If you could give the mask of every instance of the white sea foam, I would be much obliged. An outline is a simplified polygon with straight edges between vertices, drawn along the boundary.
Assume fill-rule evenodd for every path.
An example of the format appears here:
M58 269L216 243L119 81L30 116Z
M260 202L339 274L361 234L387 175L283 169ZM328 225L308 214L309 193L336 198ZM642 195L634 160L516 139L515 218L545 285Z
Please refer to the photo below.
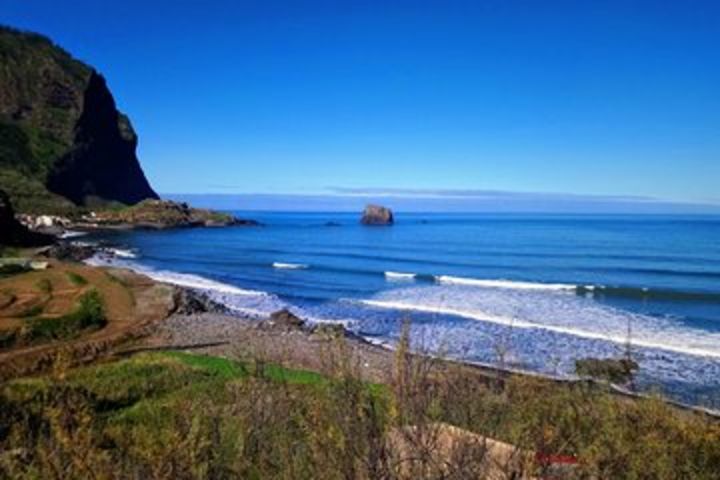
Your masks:
M83 236L87 235L87 232L69 230L65 230L60 236L59 234L59 238L65 239L70 238L74 238Z
M309 265L303 264L287 263L279 262L275 262L272 264L273 268L280 269L307 269Z
M440 284L474 286L481 287L524 290L544 290L569 291L578 289L576 285L555 283L543 283L503 280L480 279L443 275L435 276L435 281Z
M72 240L71 245L82 247L96 247L98 243L93 242L79 241L73 241Z
M308 315L308 314L304 312L298 315L307 320L314 324L322 324L337 325L341 325L346 328L349 328L355 324L357 320L350 319L326 318Z
M203 291L213 300L223 305L236 313L258 318L265 318L274 312L290 306L278 297L267 292L245 289L198 275L166 270L157 270L128 259L102 255L97 255L89 259L86 263L99 266L113 266L131 269L158 281L179 286Z
M244 289L231 285L209 279L198 275L168 271L162 271L146 270L141 272L156 280L184 287L204 290L208 290L224 294L248 296L263 296L268 293L257 291Z
M387 271L383 273L387 279L392 281L403 280L412 280L416 278L416 274L412 273L405 273L399 272Z
M126 255L119 255L120 259L115 259L102 255L96 255L85 262L89 264L99 266L114 266L128 268L158 281L184 287L215 292L220 294L224 294L246 296L262 296L269 295L265 292L244 289L197 275L166 270L156 270L144 265L126 260L135 257Z
M106 251L118 257L128 259L137 258L137 253L131 250L126 249L114 248L107 248Z
M593 340L598 340L623 345L628 342L628 324L632 327L630 342L635 346L705 357L720 358L720 334L693 330L670 318L661 318L633 313L601 304L589 298L572 295L557 295L546 291L528 290L512 290L462 285L433 286L404 288L381 293L370 299L360 300L362 304L377 308L411 311L454 316L521 329L536 329Z

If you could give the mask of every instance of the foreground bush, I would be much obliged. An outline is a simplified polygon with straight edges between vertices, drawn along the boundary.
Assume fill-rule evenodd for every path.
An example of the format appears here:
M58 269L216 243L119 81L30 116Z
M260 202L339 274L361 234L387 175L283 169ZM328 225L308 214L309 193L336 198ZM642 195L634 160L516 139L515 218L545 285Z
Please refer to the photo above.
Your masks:
M66 372L60 367L52 377L16 381L3 387L0 399L0 478L24 478L311 479L369 479L420 478L441 479L558 477L553 478L720 479L720 426L703 416L677 410L656 399L630 401L589 385L565 386L542 380L515 377L503 383L490 382L463 369L408 354L407 345L400 344L392 380L387 386L361 382L357 364L341 343L328 353L329 375L288 369L256 359L244 362L180 353L155 353ZM577 463L559 471L552 461L560 457Z

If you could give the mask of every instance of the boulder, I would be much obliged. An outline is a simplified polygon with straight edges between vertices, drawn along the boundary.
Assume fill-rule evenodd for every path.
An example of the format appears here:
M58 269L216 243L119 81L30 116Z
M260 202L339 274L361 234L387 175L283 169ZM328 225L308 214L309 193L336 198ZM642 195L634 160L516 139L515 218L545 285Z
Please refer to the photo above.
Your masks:
M320 323L315 325L311 329L311 333L315 335L332 338L341 338L349 335L344 325L337 323Z
M285 332L298 331L302 331L305 326L305 321L294 314L289 310L285 308L271 314L269 319L261 323L261 327Z
M361 219L361 223L364 225L378 226L385 225L392 225L394 222L393 212L388 208L382 206L370 204L366 206Z
M61 261L74 262L80 263L90 258L97 253L98 249L92 245L62 241L40 253L46 257L56 259Z
M175 287L175 302L176 308L174 313L181 315L191 315L205 313L228 314L228 309L223 305L210 298L207 293L200 291L182 287Z

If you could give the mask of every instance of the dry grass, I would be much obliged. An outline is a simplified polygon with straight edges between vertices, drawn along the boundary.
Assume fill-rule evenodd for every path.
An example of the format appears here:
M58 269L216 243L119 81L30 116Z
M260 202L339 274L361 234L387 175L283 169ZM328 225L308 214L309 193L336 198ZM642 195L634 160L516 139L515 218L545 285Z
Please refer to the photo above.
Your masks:
M466 369L439 366L438 360L410 354L408 338L400 344L388 384L369 384L360 378L362 368L343 338L329 342L322 356L326 374L284 368L264 357L262 351L246 352L244 362L182 353L145 353L126 359L68 371L62 360L51 377L13 382L1 390L0 404L0 477L19 478L317 479L463 479L576 478L623 479L717 479L720 472L720 426L709 418L676 410L658 400L622 401L603 389L587 385L563 386L536 379L515 377L501 384L466 375ZM578 464L560 469L549 460L558 456L574 458Z

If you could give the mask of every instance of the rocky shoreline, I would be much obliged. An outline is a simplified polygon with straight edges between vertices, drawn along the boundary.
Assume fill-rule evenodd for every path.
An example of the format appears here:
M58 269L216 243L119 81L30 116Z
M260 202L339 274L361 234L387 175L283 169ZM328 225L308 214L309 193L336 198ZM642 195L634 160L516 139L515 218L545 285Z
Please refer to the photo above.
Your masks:
M30 231L62 238L78 232L88 232L102 230L127 230L140 229L161 230L179 228L190 228L205 227L209 228L238 226L249 227L262 225L255 220L238 218L231 214L205 209L194 208L185 203L162 200L146 200L134 206L90 212L74 218L54 215L39 215L19 214L15 216L18 222L26 227Z
M366 381L378 383L389 383L394 371L398 353L395 348L371 342L338 324L311 324L285 310L278 311L265 320L239 314L215 303L201 292L175 286L189 301L190 309L180 308L166 319L155 324L141 342L129 349L116 353L121 356L151 350L181 350L240 360L259 360L331 375L336 373L337 361L341 358ZM530 377L557 384L594 384L622 398L635 399L647 398L652 396L590 378L565 378L438 357L421 352L411 355L439 374L448 370L479 379L491 386L503 384L512 376ZM683 410L699 413L720 420L720 411L680 402L665 398L664 402Z

